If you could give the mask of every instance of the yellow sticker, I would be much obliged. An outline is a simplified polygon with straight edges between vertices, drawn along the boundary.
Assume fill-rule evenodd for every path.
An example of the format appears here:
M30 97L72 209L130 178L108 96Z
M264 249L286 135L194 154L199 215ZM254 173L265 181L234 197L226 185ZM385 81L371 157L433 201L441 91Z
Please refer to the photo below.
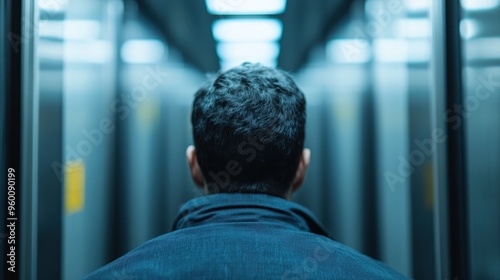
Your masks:
M84 206L85 180L85 169L83 161L79 160L77 161L71 161L66 164L64 169L65 187L65 210L67 214L78 212L82 210Z
M139 105L137 111L138 115L138 119L140 123L141 128L150 128L153 124L159 117L160 113L160 103L157 99L152 97L154 96L150 96L147 100L142 101Z
M424 199L425 205L427 208L432 210L434 206L434 183L433 166L431 163L427 163L424 167Z

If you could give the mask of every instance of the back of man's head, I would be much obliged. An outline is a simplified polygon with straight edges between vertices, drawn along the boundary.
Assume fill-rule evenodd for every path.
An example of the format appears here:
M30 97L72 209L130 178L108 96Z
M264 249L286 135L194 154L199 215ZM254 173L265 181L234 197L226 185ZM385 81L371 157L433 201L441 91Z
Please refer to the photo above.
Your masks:
M305 99L303 94L289 75L283 71L258 64L245 63L239 66L218 74L196 93L193 105L192 118L193 134L197 159L209 193L227 192L264 193L281 196L287 193L294 179L303 149L305 133Z

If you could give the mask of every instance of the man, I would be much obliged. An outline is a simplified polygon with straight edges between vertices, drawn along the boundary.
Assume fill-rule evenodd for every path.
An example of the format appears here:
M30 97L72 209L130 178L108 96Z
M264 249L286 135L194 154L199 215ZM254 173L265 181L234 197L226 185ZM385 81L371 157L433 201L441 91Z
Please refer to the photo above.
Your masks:
M401 275L382 264L359 253L331 239L324 229L307 209L290 201L293 192L301 187L310 159L310 151L304 147L305 106L306 102L303 94L289 75L282 71L255 64L245 63L240 66L218 74L196 93L192 112L192 126L195 145L187 148L187 160L193 181L208 195L188 201L180 210L172 232L153 239L90 275L88 279L107 279L115 277L127 279L234 279L406 279Z

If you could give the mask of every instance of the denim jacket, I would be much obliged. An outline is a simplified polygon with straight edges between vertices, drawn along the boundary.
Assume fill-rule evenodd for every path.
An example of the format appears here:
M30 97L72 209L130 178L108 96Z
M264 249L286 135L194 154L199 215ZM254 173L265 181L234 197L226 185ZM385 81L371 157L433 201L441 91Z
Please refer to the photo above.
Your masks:
M223 194L205 196L193 199L184 204L179 212L172 232L163 235L149 241L90 275L85 279L407 279L383 264L333 240L309 210L300 205L282 198L261 194Z

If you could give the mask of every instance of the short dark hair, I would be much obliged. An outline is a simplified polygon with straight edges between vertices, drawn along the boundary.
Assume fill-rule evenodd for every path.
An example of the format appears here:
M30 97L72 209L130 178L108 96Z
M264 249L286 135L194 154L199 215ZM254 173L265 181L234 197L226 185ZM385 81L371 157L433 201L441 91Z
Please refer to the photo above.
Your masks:
M194 139L199 164L210 193L223 192L266 193L272 195L283 196L288 190L294 178L303 149L305 134L306 103L304 95L290 75L281 70L250 63L244 63L225 72L219 72L197 91L194 99L191 119Z

